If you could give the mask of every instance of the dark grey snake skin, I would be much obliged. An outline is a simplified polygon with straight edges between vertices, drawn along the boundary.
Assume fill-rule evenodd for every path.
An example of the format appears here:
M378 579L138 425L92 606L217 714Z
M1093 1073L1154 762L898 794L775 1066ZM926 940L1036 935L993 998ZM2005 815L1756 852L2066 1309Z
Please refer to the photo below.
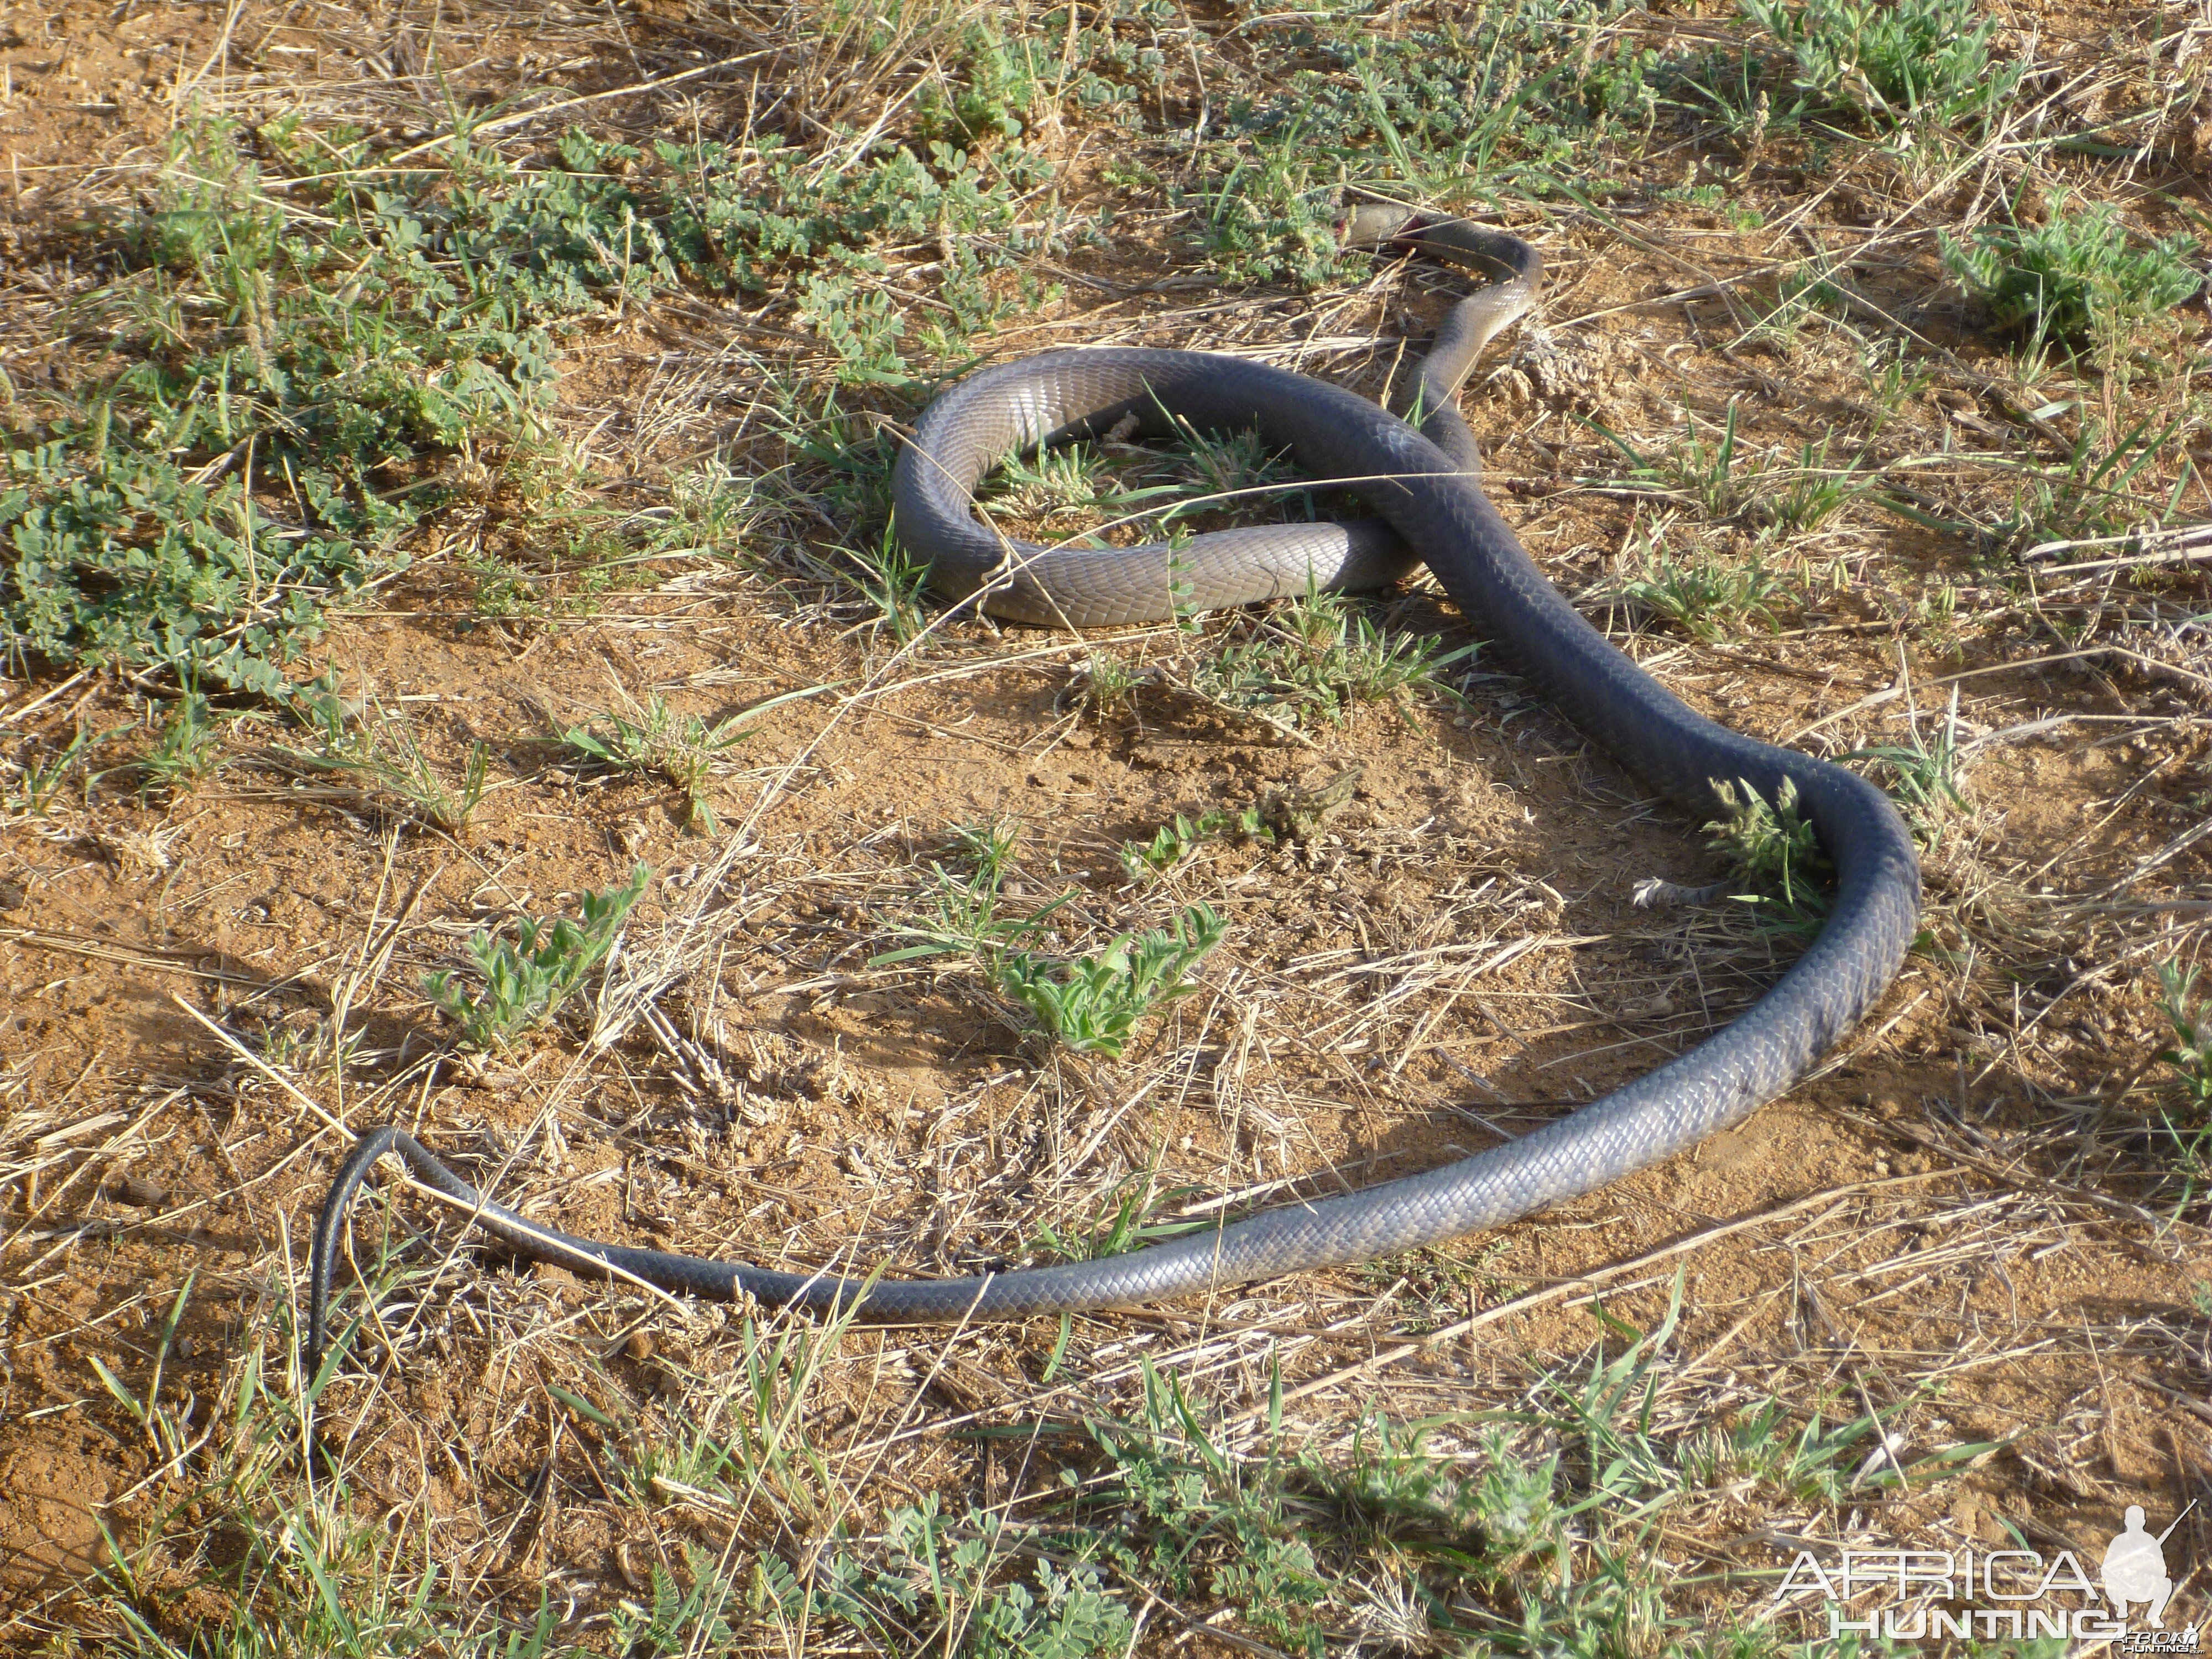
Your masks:
M1771 800L1789 779L1838 872L1835 907L1820 936L1763 999L1721 1033L1640 1079L1528 1135L1431 1171L1341 1196L1302 1202L1121 1256L956 1279L915 1280L795 1273L597 1243L539 1228L484 1197L396 1127L368 1132L339 1172L315 1227L308 1350L320 1352L332 1265L349 1198L374 1162L389 1152L523 1255L624 1274L672 1291L824 1310L851 1305L884 1320L1000 1319L1161 1301L1298 1271L1350 1264L1501 1224L1659 1163L1742 1118L1788 1088L1875 1005L1899 967L1916 929L1920 878L1910 836L1881 792L1844 769L1735 733L1692 712L1609 644L1546 580L1479 487L1480 453L1450 399L1480 346L1533 301L1541 264L1525 242L1458 222L1407 225L1401 210L1382 227L1356 218L1353 232L1508 274L1457 309L1427 362L1395 401L1419 427L1341 389L1230 356L1142 349L1060 351L981 372L943 396L927 411L896 472L896 522L906 545L931 557L935 586L1017 620L1086 626L1164 618L1177 603L1212 607L1321 587L1376 586L1424 559L1463 613L1564 715L1648 784L1699 814L1715 809L1714 780L1744 780ZM1104 433L1124 422L1164 435L1177 417L1200 430L1250 428L1291 451L1314 478L1352 483L1382 523L1242 529L1196 538L1179 550L1055 551L1000 538L975 519L970 489L998 460L1028 446Z

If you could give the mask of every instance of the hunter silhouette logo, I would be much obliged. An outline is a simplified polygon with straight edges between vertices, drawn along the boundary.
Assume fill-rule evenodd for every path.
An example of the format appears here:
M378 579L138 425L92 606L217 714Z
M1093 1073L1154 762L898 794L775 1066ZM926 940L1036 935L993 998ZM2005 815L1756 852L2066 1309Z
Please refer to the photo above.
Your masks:
M2124 1530L2112 1539L2104 1555L2102 1577L2116 1619L2125 1622L2131 1602L2148 1603L2145 1617L2152 1628L2163 1629L2163 1613L2174 1588L2166 1571L2163 1552L2164 1542L2190 1510L2186 1508L2164 1532L2153 1538L2145 1529L2143 1509L2130 1505L2124 1513Z
M2072 1550L2051 1556L2027 1548L1952 1551L1910 1549L1846 1550L1825 1564L1810 1551L1799 1550L1775 1595L1777 1601L1814 1598L1831 1639L1850 1632L1908 1643L1949 1638L2117 1638L2118 1651L2129 1654L2203 1654L2198 1626L2169 1631L2164 1620L2176 1589L2165 1553L2166 1543L2196 1505L2193 1500L2159 1534L2149 1534L2142 1506L2127 1508L2123 1529L2111 1538L2101 1560L2101 1591Z

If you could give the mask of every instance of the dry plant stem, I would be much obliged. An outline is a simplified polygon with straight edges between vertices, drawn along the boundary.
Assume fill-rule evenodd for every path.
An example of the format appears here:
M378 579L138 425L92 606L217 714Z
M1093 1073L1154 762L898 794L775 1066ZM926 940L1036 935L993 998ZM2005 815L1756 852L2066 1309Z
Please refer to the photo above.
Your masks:
M1282 1401L1286 1404L1369 1378L1382 1370L1500 1321L1580 1293L1594 1293L1606 1283L1698 1249L1719 1239L1862 1194L1919 1184L1933 1177L1926 1176L1906 1176L1826 1190L1761 1213L1709 1228L1656 1250L1488 1308L1416 1340L1393 1346L1351 1367L1318 1377L1285 1392ZM1261 1415L1256 1408L1242 1419L1248 1425Z
M328 1128L353 1133L346 1124L180 997L173 995L172 1000L239 1058L276 1085ZM557 1233L538 1228L508 1212L505 1223L529 1248L550 1252L553 1260L577 1260L580 1265L592 1265L595 1259L565 1247ZM461 1200L436 1188L409 1180L406 1187L456 1210L470 1219L481 1219L490 1200ZM617 1267L608 1267L610 1275L675 1306L678 1300L647 1279L628 1273ZM310 1341L306 1350L311 1364L319 1354L320 1344ZM458 1258L459 1243L447 1257L447 1266Z

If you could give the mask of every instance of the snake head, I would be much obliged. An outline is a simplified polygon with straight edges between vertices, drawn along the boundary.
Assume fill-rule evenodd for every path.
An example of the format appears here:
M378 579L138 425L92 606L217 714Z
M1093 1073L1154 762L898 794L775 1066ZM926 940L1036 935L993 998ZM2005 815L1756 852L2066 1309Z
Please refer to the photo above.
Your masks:
M1349 204L1340 214L1334 227L1339 244L1346 247L1386 248L1399 253L1411 253L1419 250L1415 233L1437 221L1436 217L1395 203L1375 201Z

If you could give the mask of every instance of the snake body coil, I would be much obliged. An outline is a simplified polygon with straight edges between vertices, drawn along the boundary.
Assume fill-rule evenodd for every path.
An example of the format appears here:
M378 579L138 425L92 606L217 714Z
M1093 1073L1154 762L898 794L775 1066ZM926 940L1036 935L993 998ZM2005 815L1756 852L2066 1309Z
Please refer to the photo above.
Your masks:
M924 416L895 476L896 530L909 549L931 558L935 586L1016 620L1086 626L1137 622L1309 589L1376 586L1424 559L1461 611L1574 726L1647 783L1696 812L1715 809L1715 781L1744 781L1771 802L1789 782L1838 872L1834 906L1821 934L1766 995L1720 1033L1637 1081L1525 1136L1426 1173L1329 1199L1305 1201L1124 1255L954 1279L913 1280L796 1273L597 1243L540 1228L486 1199L396 1127L369 1131L338 1173L314 1231L309 1352L320 1351L332 1262L347 1202L371 1165L388 1152L522 1254L635 1278L672 1291L827 1310L858 1304L866 1316L890 1320L999 1319L1156 1302L1297 1271L1352 1264L1509 1222L1683 1152L1786 1090L1876 1002L1897 969L1917 927L1919 872L1909 835L1881 792L1842 768L1734 733L1692 711L1606 641L1543 576L1480 488L1480 454L1451 398L1481 344L1533 302L1541 265L1527 243L1458 222L1404 228L1402 210L1370 236L1507 275L1458 306L1426 362L1395 400L1410 422L1340 388L1227 356L1148 349L1063 350L982 371L942 396ZM1024 447L1106 433L1133 420L1144 431L1256 429L1318 479L1355 487L1381 521L1239 529L1133 550L1050 550L1000 538L975 520L971 489L994 465Z

